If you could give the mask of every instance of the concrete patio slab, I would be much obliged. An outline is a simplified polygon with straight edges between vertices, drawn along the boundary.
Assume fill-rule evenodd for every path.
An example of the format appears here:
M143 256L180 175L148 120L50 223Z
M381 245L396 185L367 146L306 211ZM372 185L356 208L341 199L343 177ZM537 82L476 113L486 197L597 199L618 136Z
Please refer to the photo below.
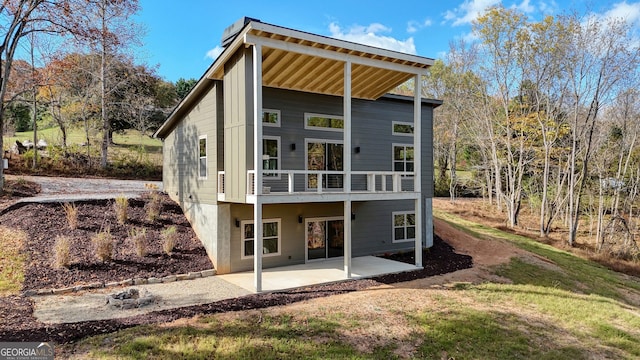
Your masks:
M344 269L344 258L335 258L326 260L288 266L264 269L262 275L262 290L266 292L275 291L346 280ZM381 275L421 269L413 265L373 256L352 258L352 279L368 278ZM255 292L254 281L254 272L246 272L227 274L216 276L251 292Z

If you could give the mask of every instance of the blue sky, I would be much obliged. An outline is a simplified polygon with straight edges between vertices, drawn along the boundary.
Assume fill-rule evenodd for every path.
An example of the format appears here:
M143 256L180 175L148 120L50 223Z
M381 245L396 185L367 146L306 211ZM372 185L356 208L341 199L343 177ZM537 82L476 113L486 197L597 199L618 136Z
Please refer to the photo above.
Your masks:
M640 18L640 1L626 0L611 1L605 0L584 1L574 0L523 0L511 1L489 0L422 0L378 1L326 0L316 1L192 0L140 0L141 10L135 20L143 25L146 30L142 47L136 50L139 61L158 66L158 74L166 80L174 82L180 78L200 78L221 50L219 46L222 33L225 28L243 16L256 18L264 22L322 35L340 38L432 58L438 58L445 54L451 41L461 38L471 40L471 21L487 7L502 3L506 7L517 7L533 19L539 19L546 14L558 14L575 10L582 14L588 13L603 17L610 16L623 17L636 24Z

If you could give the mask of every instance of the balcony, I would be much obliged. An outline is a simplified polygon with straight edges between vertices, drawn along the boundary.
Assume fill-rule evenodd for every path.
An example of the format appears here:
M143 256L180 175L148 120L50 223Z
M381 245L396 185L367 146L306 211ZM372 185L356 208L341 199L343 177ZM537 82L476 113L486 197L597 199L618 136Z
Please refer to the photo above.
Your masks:
M292 170L263 170L263 177L260 195L265 203L319 201L339 201L349 197L353 200L377 200L414 199L419 197L419 193L414 192L414 182L413 173L409 172L380 171L351 171L351 187L346 191L344 187L344 178L347 173L342 171ZM246 193L247 197L247 203L255 203L256 191L255 171L250 169L247 173ZM221 170L218 174L218 201L225 201L225 172Z

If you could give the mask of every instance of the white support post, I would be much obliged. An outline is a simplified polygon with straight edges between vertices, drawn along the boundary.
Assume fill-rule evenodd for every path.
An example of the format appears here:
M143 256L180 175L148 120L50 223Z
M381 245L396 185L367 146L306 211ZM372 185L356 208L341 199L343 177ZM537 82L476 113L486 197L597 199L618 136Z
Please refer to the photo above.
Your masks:
M254 285L256 292L262 292L262 264L263 242L262 207L262 180L263 176L262 169L262 158L263 148L262 139L263 135L262 122L262 49L260 44L253 44L253 109L254 131L254 168L255 172L254 179L254 183L256 199L254 206Z
M430 198L425 198L424 205L425 220L424 224L425 230L425 247L429 248L433 246L433 215L432 217L433 211L432 198L428 197Z
M415 84L414 91L414 162L414 191L420 195L415 201L415 258L416 266L422 267L422 230L423 222L421 180L422 182L421 141L421 80L421 74L416 74L414 84ZM427 216L431 216L431 214L426 214Z
M343 169L345 171L344 180L344 190L347 194L352 192L351 184L352 158L353 151L352 148L352 105L352 101L351 97L352 93L351 89L352 75L352 65L350 61L346 61L344 67L344 92L343 101L344 105L343 114L344 126Z
M289 172L288 175L288 191L290 194L294 192L294 174L293 172Z
M352 75L352 65L350 61L346 61L344 67L344 88L343 101L344 105L343 114L344 124L343 169L345 172L344 187L344 191L348 194L352 191L351 183L352 157L353 152L352 147L352 101L351 97L352 93L351 89ZM344 201L344 269L346 278L351 278L351 251L352 229L351 207L352 203L349 196L351 195L347 195L349 200Z
M352 230L352 219L351 215L352 211L352 204L351 200L345 200L344 203L344 242L344 266L345 278L351 278L351 262L352 254L351 256Z

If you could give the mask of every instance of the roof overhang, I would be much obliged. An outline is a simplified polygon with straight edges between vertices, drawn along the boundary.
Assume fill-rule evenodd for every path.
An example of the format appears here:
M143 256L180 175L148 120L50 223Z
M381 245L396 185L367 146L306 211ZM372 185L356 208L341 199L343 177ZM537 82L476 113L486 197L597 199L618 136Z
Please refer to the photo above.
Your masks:
M262 86L338 96L344 96L344 72L346 63L351 63L351 96L355 98L375 100L417 75L424 75L433 63L433 59L393 51L318 35L264 23L251 19L228 45L199 81L194 88L169 116L167 120L153 136L165 137L174 125L175 119L193 103L193 97L198 98L202 91L208 88L212 80L222 80L224 76L224 64L242 47L260 45L262 50Z

